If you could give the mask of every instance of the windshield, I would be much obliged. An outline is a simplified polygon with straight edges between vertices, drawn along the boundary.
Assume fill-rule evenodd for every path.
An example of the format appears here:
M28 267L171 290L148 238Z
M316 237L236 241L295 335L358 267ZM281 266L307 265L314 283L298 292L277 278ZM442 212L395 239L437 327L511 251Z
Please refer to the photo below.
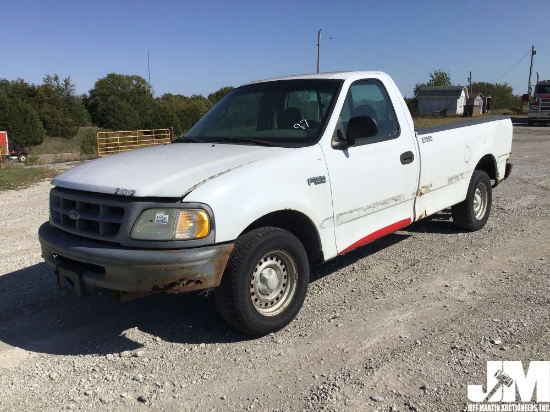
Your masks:
M550 93L550 84L546 84L544 85L537 85L535 89L535 94L543 94Z
M341 84L342 80L308 80L284 80L247 85L233 90L209 111L185 136L184 141L197 141L202 142L219 141L288 146L302 146L317 142L326 122Z

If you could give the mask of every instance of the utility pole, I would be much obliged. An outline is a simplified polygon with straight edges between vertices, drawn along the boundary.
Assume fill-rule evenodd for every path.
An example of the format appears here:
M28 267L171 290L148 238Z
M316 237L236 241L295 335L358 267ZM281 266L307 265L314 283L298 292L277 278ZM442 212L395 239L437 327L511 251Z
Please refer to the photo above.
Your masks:
M532 74L533 62L533 57L536 53L536 52L533 45L531 51L531 60L529 76L528 89L528 95L530 96L532 91L531 78Z
M317 53L317 73L321 72L320 71L320 55L321 37L321 29L319 29L318 34Z
M469 76L467 80L468 80L469 84L469 93L473 92L472 91L472 75L470 70L469 75Z

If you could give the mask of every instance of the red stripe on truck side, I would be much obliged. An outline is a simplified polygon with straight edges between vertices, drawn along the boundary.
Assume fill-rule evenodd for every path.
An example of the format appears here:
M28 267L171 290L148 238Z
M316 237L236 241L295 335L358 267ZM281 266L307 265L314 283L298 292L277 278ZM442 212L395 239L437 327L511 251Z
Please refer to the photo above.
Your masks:
M409 218L400 221L378 230L370 234L354 243L339 253L341 255L366 244L378 239L386 235L394 232L403 228L407 226L411 223L411 219Z

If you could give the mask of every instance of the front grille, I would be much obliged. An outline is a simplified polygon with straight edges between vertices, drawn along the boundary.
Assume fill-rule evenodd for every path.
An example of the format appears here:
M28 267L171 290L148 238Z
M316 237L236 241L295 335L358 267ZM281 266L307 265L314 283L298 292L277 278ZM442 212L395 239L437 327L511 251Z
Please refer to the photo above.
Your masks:
M107 240L116 237L120 230L124 218L125 208L120 205L115 201L98 198L90 198L68 191L52 190L50 197L50 212L52 223L56 226L67 231L84 236Z

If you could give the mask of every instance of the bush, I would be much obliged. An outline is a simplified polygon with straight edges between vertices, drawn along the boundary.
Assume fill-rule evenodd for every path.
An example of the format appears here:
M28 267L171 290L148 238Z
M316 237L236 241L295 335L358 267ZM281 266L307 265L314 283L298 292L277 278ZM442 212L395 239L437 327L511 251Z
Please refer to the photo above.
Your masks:
M87 130L84 134L81 141L80 149L83 154L90 155L97 155L97 136L96 132L92 130Z
M27 166L34 166L38 164L39 164L39 159L37 155L31 155L33 154L29 155L28 155L26 159L24 164Z

